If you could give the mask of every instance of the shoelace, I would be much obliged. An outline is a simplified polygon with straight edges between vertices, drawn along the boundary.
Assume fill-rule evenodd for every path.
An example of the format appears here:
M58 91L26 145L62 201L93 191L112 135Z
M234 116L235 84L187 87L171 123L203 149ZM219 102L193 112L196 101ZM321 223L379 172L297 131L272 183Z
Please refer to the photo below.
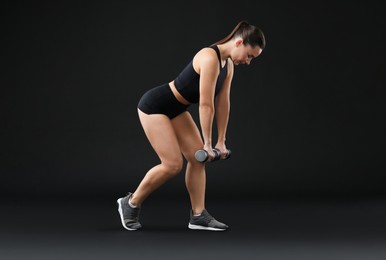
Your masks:
M129 219L138 220L138 216L140 211L140 208L131 208L131 210L127 213L129 213L128 216L129 214Z
M210 221L214 219L214 217L212 216L207 212L201 215L203 219L204 220L209 223Z
M128 212L128 213L129 218L127 219L138 220L139 212L140 214L140 208L133 208L128 205L128 206L130 209Z

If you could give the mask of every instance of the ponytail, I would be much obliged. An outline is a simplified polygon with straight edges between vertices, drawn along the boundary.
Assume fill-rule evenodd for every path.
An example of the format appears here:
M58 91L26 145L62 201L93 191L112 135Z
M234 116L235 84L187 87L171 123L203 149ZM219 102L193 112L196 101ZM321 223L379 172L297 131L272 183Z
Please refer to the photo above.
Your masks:
M265 37L261 29L260 29L256 26L252 25L245 21L240 21L235 27L229 35L211 45L217 45L225 43L232 39L237 38L235 37L240 37L243 39L244 45L250 45L253 47L258 46L262 49L264 49L266 44L265 39Z

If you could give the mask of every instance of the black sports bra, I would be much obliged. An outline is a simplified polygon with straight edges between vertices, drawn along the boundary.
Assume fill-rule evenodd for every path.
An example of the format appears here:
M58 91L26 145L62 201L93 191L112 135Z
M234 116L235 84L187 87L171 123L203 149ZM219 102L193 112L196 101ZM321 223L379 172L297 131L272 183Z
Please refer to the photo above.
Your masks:
M178 91L185 99L191 103L199 103L199 83L200 75L194 70L193 65L193 59L181 72L174 81L175 86ZM220 52L217 46L209 46L216 51L219 61L220 67L220 71L219 75L217 79L215 91L215 97L219 93L227 74L227 60L224 67L221 67L221 59Z

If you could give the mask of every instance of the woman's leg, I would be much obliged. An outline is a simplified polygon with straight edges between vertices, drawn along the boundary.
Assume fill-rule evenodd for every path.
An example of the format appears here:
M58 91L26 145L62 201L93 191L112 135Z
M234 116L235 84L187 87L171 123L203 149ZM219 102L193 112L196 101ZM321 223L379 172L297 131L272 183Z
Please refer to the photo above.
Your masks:
M171 120L173 126L175 130L179 144L181 150L188 162L187 164L185 180L186 180L186 184L190 197L192 208L190 220L188 225L189 229L199 230L222 231L229 229L227 225L218 221L212 216L208 212L205 208L205 196L206 182L205 163L197 162L194 155L197 150L203 148L203 142L197 126L191 116L189 112L185 112Z
M131 203L139 207L147 197L169 179L177 174L182 170L183 164L183 160L177 137L175 131L170 119L166 115L156 114L148 115L139 110L138 111L139 117L145 133L150 143L162 162L149 170L131 197Z
M189 193L193 214L200 214L205 208L205 197L206 181L205 164L198 162L195 158L195 152L203 147L203 142L199 131L194 121L189 112L185 112L171 120L173 126L175 130L180 148L187 161L185 180L187 189Z

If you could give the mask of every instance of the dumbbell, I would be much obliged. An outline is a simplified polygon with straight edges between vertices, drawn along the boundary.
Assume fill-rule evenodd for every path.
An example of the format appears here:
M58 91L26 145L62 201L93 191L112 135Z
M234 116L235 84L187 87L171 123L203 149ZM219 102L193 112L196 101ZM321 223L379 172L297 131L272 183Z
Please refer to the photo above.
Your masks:
M200 162L205 162L208 160L209 156L206 150L201 149L196 151L195 156L196 160ZM213 151L215 154L215 156L211 162L216 161L221 159L221 152L218 148L214 148ZM228 159L230 156L232 151L228 150L228 153L225 159Z

